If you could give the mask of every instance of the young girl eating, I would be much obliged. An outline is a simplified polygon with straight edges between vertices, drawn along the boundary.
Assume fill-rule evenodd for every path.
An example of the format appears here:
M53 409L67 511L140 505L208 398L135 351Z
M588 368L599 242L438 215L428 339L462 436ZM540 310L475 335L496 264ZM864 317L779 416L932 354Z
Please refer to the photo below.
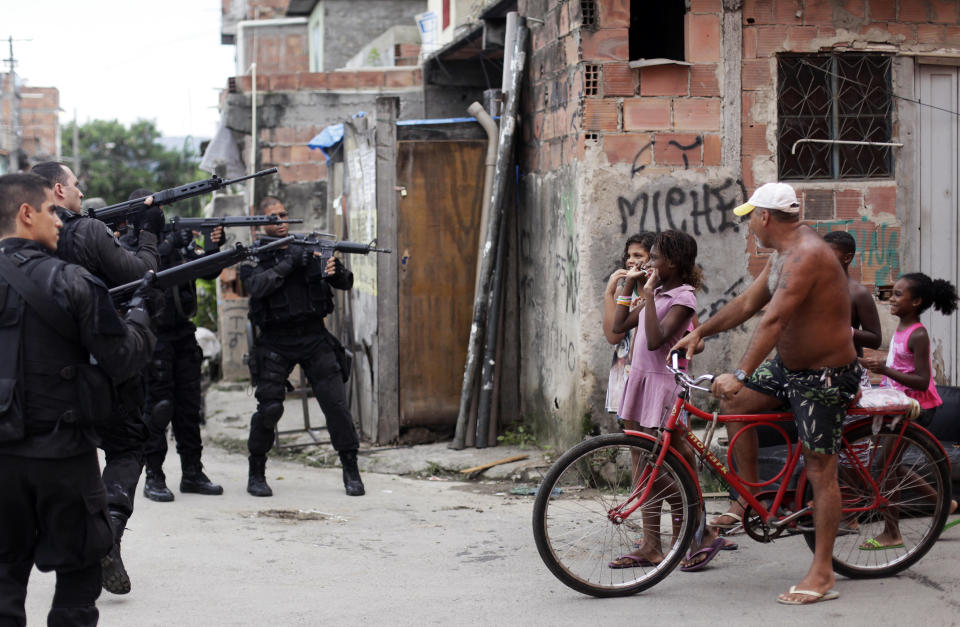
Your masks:
M644 266L649 260L649 252L653 244L655 233L649 232L642 232L627 238L621 260L620 268L613 272L608 280L604 295L604 310L602 324L604 335L609 343L615 345L608 381L606 401L606 408L609 413L617 414L628 374L632 347L633 326L623 332L615 333L613 328L618 302L632 310L642 304L642 297L635 291L629 296L622 296L618 294L628 271L635 268Z
M638 282L643 281L644 308L631 311L625 306L618 306L613 331L620 332L636 325L638 329L634 339L634 351L630 372L618 413L626 429L638 430L656 436L662 420L676 398L677 388L673 376L666 367L669 350L695 323L696 297L694 292L701 285L701 272L696 265L697 245L693 237L678 231L664 231L657 235L650 252L650 259L645 268L635 268L627 272L621 296L630 296ZM609 568L625 568L658 564L663 558L660 527L662 501L653 501L643 507L643 538L637 549L612 561ZM723 546L724 542L709 530L701 545L681 564L681 570L689 571L702 569ZM683 441L675 444L693 468L694 460L693 453Z

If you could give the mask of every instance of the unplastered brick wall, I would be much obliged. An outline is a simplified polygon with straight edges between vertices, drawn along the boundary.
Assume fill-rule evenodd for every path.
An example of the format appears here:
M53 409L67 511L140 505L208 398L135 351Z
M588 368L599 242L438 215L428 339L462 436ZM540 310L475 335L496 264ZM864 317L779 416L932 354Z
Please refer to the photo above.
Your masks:
M719 0L692 0L684 22L684 64L668 64L634 68L629 67L629 1L598 2L600 28L594 32L584 31L583 62L599 64L601 76L598 95L587 98L584 105L584 130L598 132L600 145L609 163L629 163L635 169L643 167L650 173L677 168L698 169L721 165L721 145L722 109L718 72L721 62L721 40L722 8ZM615 117L611 114L592 120L587 111L594 108L618 111ZM614 24L601 18L606 11L617 18Z
M532 57L523 107L531 122L525 126L526 160L530 171L549 171L583 157L587 146L601 148L609 162L664 169L676 167L695 168L721 165L722 110L718 74L721 61L722 6L720 0L693 0L684 19L685 59L689 65L669 64L638 68L630 68L630 0L528 0L519 4L521 13L544 21L543 25L531 19Z
M786 53L868 52L955 57L960 53L960 3L953 1L887 0L744 0L742 11L742 178L748 194L760 184L777 178L777 54ZM851 267L851 276L869 285L892 283L902 271L900 260L904 243L900 216L914 207L898 207L898 190L913 174L913 164L903 160L895 147L893 176L871 180L793 181L803 207L803 219L823 233L838 229L850 232L857 241L858 253ZM749 241L750 269L755 276L766 262L766 253ZM902 125L894 106L892 141L897 142ZM894 81L894 94L905 88Z
M58 159L60 150L59 141L59 90L53 87L21 87L20 125L21 131L22 149L31 163Z
M518 4L519 14L533 18L526 23L530 30L530 52L521 100L521 112L523 116L523 161L526 171L550 172L574 161L583 151L583 136L580 132L581 101L584 89L583 69L580 65L580 0L520 0Z

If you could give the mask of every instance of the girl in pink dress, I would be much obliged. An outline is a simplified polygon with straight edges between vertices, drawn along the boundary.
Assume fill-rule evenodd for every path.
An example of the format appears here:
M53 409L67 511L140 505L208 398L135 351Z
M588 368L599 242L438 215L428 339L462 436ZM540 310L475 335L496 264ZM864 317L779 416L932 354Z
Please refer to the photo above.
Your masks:
M946 316L957 310L957 290L951 283L940 279L934 280L922 273L909 273L896 280L889 302L891 314L899 318L898 327L891 341L886 360L876 357L860 359L861 364L873 372L883 375L882 385L896 388L918 401L922 411L915 421L923 427L931 425L936 409L943 403L934 384L930 351L930 339L926 329L919 319L920 315L932 306ZM860 546L861 550L885 550L903 547L897 519L887 518L883 533ZM957 501L952 499L950 513L954 513L958 506ZM932 489L928 486L929 496L935 496Z
M666 368L669 350L693 326L697 302L694 291L701 285L701 273L696 264L697 244L691 236L679 231L664 231L657 235L650 253L650 259L645 268L628 271L621 296L631 295L637 282L643 279L644 307L631 313L626 306L618 307L614 325L615 331L631 327L634 320L638 322L630 371L619 411L619 417L627 429L639 430L655 435L676 398L677 388L673 375ZM655 564L663 559L660 529L660 503L652 502L643 515L643 539L636 551L618 558L608 565L612 568L627 568ZM682 564L681 570L697 570L703 567L723 545L723 540L716 540L711 536L704 537L704 543L710 542L710 549L699 550ZM692 464L693 454L683 442L677 446Z

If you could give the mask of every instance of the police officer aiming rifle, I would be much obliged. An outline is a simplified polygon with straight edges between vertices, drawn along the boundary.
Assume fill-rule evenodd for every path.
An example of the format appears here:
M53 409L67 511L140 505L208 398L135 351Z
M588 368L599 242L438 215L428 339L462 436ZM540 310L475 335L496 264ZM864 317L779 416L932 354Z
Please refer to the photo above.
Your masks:
M117 315L104 284L83 268L55 258L61 221L54 205L53 184L34 174L0 175L0 513L0 624L26 624L24 605L32 565L43 571L56 570L56 589L48 619L48 625L96 625L99 613L95 605L101 587L101 560L115 544L96 452L98 437L95 426L111 418L110 398L113 385L139 370L152 355L154 338L141 294L134 298L124 320Z
M299 364L310 384L326 420L327 427L342 464L345 493L352 496L363 495L365 491L357 465L358 437L347 403L345 384L350 372L347 355L340 343L324 326L324 317L335 310L332 289L349 290L353 284L353 275L332 255L321 265L320 257L307 246L291 245L258 256L258 263L241 265L240 277L250 297L249 318L259 332L259 338L251 349L250 367L258 404L251 420L249 440L249 470L247 491L252 495L262 497L273 496L265 477L266 457L274 442L276 426L282 415L287 379L294 366ZM277 198L267 196L259 203L259 214L287 218L287 211ZM263 230L270 237L285 237L288 233L287 223L264 225Z
M157 271L159 263L157 243L165 221L161 208L144 201L145 208L131 219L140 235L132 241L133 250L125 249L111 229L98 220L80 215L83 193L79 190L77 176L66 165L56 162L46 162L34 165L31 171L48 180L52 186L56 213L63 223L56 255L65 261L82 266L110 287L141 279L147 271ZM142 418L143 386L139 378L131 378L119 389L113 411L118 418L111 423L99 425L100 446L106 454L103 477L115 538L114 549L103 559L103 587L114 594L127 594L130 590L131 584L120 554L120 544L126 524L133 512L134 497L143 465L143 446L148 436L147 427Z

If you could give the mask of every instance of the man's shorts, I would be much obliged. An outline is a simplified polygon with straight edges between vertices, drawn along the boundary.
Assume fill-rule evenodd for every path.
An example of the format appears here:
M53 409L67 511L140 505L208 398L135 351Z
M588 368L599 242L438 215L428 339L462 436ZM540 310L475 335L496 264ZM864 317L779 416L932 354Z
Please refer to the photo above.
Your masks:
M858 391L862 369L857 360L845 366L812 370L790 370L783 365L781 358L777 356L759 366L745 382L745 386L760 393L778 398L794 412L800 442L812 452L824 454L837 454L841 444L842 424L848 408Z

